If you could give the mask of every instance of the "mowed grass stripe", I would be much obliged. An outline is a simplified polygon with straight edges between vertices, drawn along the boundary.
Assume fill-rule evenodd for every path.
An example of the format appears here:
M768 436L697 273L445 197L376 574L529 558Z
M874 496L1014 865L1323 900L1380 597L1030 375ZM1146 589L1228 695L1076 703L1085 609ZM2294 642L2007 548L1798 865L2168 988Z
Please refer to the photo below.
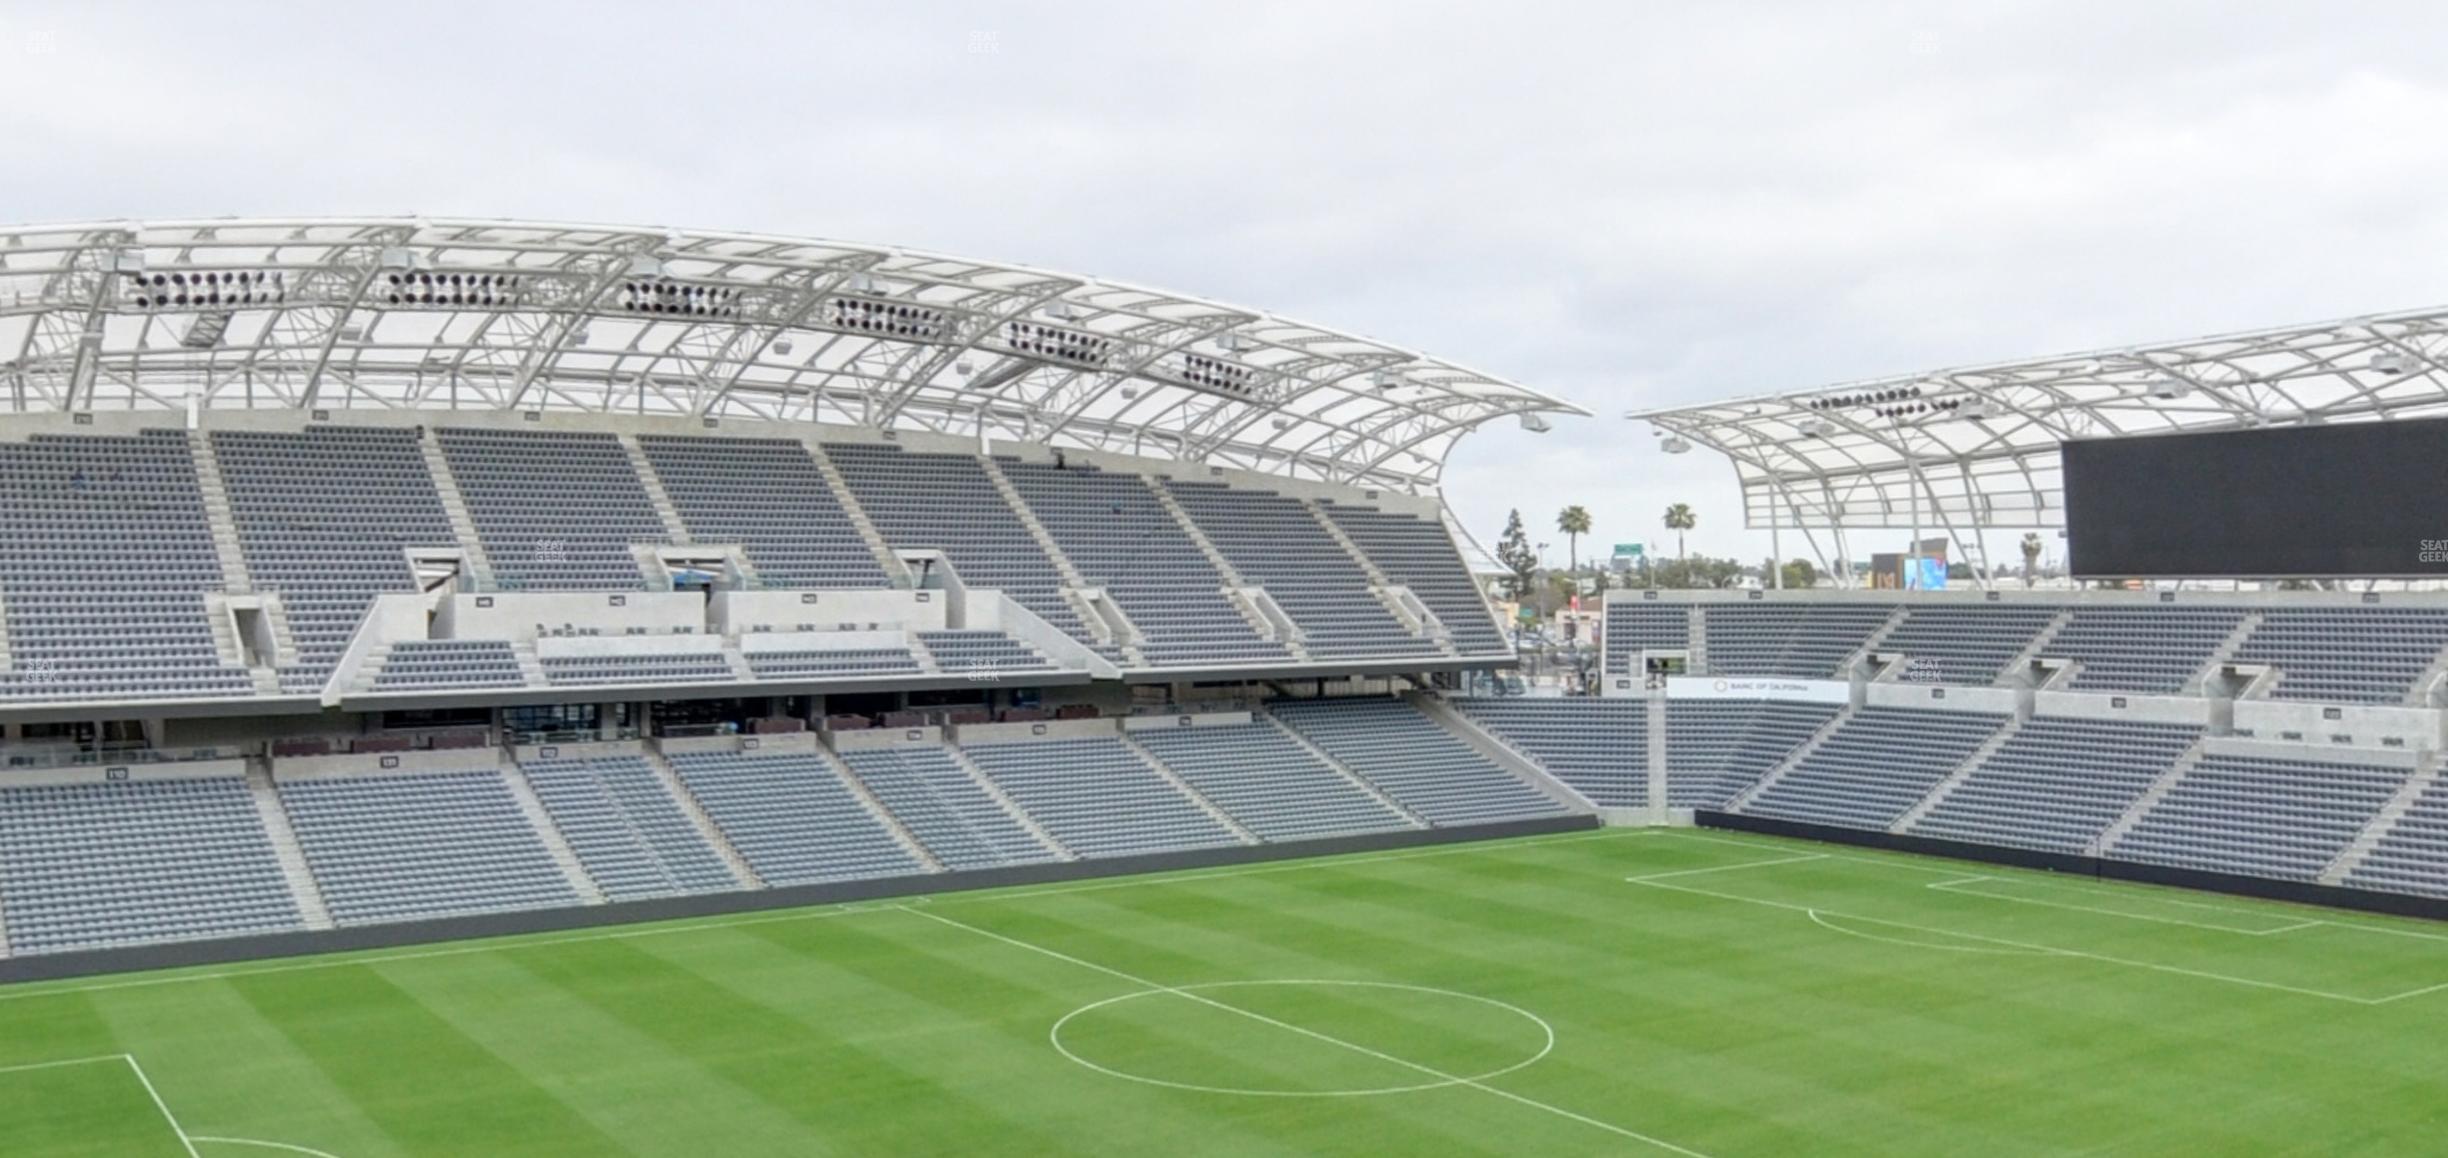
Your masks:
M518 1069L473 1041L373 969L359 968L232 980L229 984L259 1016L274 1026L395 1143L410 1153L501 1153L557 1158L629 1153L622 1141L601 1132Z
M75 999L92 1001L117 1047L138 1054L165 1101L175 1107L182 1126L195 1135L277 1139L361 1158L377 1158L399 1152L378 1125L277 1025L263 1018L243 995L227 986L211 984Z
M686 1153L716 1131L744 1151L822 1153L807 1143L803 1120L791 1110L808 1102L801 1090L784 1105L733 1082L717 1069L699 1063L704 1055L681 1050L536 971L533 952L506 952L384 967L385 975L463 1034L516 1067L600 1130L640 1154ZM697 1006L694 994L682 994L690 1004L666 1007L669 1016ZM588 968L598 963L570 962L571 967Z
M77 1063L0 1072L0 1122L9 1126L0 1143L11 1153L25 1151L63 1158L192 1158L189 1149L172 1124L161 1114L124 1058L113 1055Z

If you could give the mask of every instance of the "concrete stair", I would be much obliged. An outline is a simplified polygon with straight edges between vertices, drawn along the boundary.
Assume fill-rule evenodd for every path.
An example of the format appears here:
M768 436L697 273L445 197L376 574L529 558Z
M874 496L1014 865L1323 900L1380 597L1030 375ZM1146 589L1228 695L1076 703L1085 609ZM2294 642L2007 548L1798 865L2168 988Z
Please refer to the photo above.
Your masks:
M501 775L519 809L539 837L551 858L584 904L599 905L606 902L606 896L586 872L582 864L534 791L522 768L506 761L501 768Z
M2187 681L2180 690L2180 695L2193 696L2201 694L2211 676L2233 660L2245 642L2264 622L2265 617L2261 611L2252 611L2247 613L2229 635L2214 651L2207 661Z
M1849 705L1834 716L1751 785L1742 790L1728 801L1725 812L1741 812L1755 799L1795 769L1822 744L1855 717L1858 709Z
M2114 821L2103 831L2101 836L2085 849L2085 855L2106 856L2127 834L2199 764L2205 754L2207 736L2197 740Z
M2448 681L2448 649L2443 649L2414 681L2407 697L2403 702L2406 707L2427 707L2432 705L2438 697L2444 681Z
M392 649L390 643L375 644L367 650L361 663L356 670L348 694L353 695L364 695L375 691L376 680L386 663Z
M2039 657L2071 620L2073 608L2061 607L2046 625L2005 667L1996 683L2000 685L2012 684L2020 679L2029 669L2031 662Z
M1008 815L1047 849L1064 861L1077 861L1079 856L1056 839L988 776L958 746L946 745L945 750L953 762L991 799Z
M802 444L848 519L861 536L878 564L895 587L908 588L915 586L915 580L907 566L887 541L855 495L846 480L821 443L814 439L805 439Z
M1686 669L1689 674L1707 674L1706 657L1706 620L1703 604L1694 603L1687 606L1687 652Z
M749 889L765 888L766 884L697 801L662 753L650 745L643 752L644 759L701 836L725 863L742 887Z
M314 931L334 928L334 922L277 791L268 768L260 758L249 758L247 762L247 779L254 804L305 926Z
M287 668L296 665L299 661L294 632L282 596L276 592L260 596L265 625L271 633L274 644L274 660L276 667Z
M692 544L694 540L635 435L623 433L617 437L662 524L668 541L678 545Z
M908 648L915 659L921 671L930 674L943 674L944 670L939 660L920 637L917 631L909 631L906 636Z
M1341 763L1298 731L1261 709L1254 713L1255 717L1266 722L1304 751L1363 793L1402 817L1415 828L1424 829L1431 827L1428 821L1379 789L1374 783Z
M1143 473L1139 476L1159 504L1215 568L1227 586L1240 587L1250 585L1227 558L1204 533L1186 509L1181 506L1159 478Z
M2011 719L1970 754L1923 798L1891 825L1889 831L1898 834L1907 833L2019 732L2026 721L2019 716Z
M208 434L200 430L190 432L189 442L202 501L223 579L223 589L235 593L248 593L254 590L215 450Z
M1312 518L1342 549L1367 579L1371 594L1384 609L1414 636L1434 643L1444 657L1457 657L1460 653L1451 640L1450 632L1415 597L1407 598L1408 589L1396 584L1336 522L1328 516L1316 500L1303 499L1302 505Z
M1578 790L1550 774L1534 760L1516 750L1440 697L1422 692L1407 692L1402 698L1480 755L1533 786L1566 808L1578 813L1594 813L1601 809Z
M491 565L466 503L434 433L428 428L420 441L420 447L436 490L462 552L466 574L476 590L493 590L495 586Z
M525 640L513 640L510 646L526 686L533 688L548 686L549 680L542 666L533 641Z
M1891 612L1885 622L1871 634L1859 648L1842 662L1836 670L1841 675L1849 673L1881 649L1886 641L1901 625L1907 614L1907 608L1899 604Z
M1669 727L1669 700L1662 689L1654 689L1645 693L1647 792L1653 825L1667 823L1671 804L1670 764L1668 747Z
M838 755L829 748L819 745L814 749L840 782L893 837L903 848L929 872L938 873L947 871L942 862L934 856L870 790Z
M1120 734L1122 744L1169 784L1197 805L1244 844L1251 845L1262 843L1261 839L1183 779L1152 752L1147 749L1124 730Z
M2394 828L2423 794L2440 778L2442 760L2438 750L2430 750L2422 754L2417 765L2405 782L2357 836L2317 878L2320 884L2342 885Z
M1057 543L991 455L977 455L976 460L998 493L1004 500L1016 519L1051 562L1066 586L1085 589L1091 586Z
M1316 500L1302 499L1302 505L1318 524L1345 552L1368 579L1370 586L1379 588L1393 586L1393 581L1373 561L1368 555L1323 509Z

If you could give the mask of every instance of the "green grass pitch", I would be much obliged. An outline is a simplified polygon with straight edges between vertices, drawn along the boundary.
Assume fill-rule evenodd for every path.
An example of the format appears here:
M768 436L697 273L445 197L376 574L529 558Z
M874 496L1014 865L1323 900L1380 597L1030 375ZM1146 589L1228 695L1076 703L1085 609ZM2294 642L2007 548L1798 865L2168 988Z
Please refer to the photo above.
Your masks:
M0 1152L14 1158L842 1155L1982 1155L2448 1154L2448 927L1722 833L1612 829L1604 832L221 968L0 989Z

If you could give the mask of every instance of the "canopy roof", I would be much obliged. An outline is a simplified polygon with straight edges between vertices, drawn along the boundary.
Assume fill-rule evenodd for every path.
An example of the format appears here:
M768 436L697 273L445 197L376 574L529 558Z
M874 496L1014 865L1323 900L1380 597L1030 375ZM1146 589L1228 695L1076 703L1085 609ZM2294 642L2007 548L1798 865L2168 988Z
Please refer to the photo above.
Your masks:
M1624 417L1653 424L1673 451L1697 444L1728 455L1742 480L1748 526L1891 528L2055 527L2064 525L2059 446L2065 440L2240 429L2283 423L2318 423L2448 415L2448 306L2430 309L2024 361L1912 374L1695 406L1630 411Z
M0 229L0 412L220 407L560 410L823 422L992 436L1177 458L1302 477L1417 491L1433 487L1457 438L1492 418L1587 412L1514 383L1384 343L1258 311L1088 277L881 246L758 235L486 220L354 218L119 222Z

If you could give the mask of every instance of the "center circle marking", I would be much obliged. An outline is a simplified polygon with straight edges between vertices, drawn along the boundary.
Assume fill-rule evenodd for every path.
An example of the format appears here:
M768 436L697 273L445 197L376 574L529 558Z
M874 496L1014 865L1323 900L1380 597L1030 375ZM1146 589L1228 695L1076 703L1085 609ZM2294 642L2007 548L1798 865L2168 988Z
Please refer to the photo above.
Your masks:
M1390 982L1294 979L1290 980L1228 981L1145 989L1097 1001L1074 1010L1057 1020L1048 1032L1051 1044L1063 1057L1090 1070L1126 1081L1184 1091L1257 1097L1307 1098L1384 1096L1473 1084L1521 1070L1545 1058L1556 1046L1555 1028L1542 1018L1508 1002L1447 989ZM1064 1028L1075 1019L1105 1008L1146 998L1235 989L1289 986L1364 988L1421 993L1467 1001L1507 1012L1537 1027L1542 1039L1539 1048L1525 1059L1479 1073L1446 1077L1405 1085L1332 1090L1290 1090L1243 1088L1173 1081L1124 1071L1095 1062L1074 1052L1063 1040ZM1384 1059L1395 1057L1360 1043L1350 1043ZM1405 1067L1418 1064L1398 1059Z

